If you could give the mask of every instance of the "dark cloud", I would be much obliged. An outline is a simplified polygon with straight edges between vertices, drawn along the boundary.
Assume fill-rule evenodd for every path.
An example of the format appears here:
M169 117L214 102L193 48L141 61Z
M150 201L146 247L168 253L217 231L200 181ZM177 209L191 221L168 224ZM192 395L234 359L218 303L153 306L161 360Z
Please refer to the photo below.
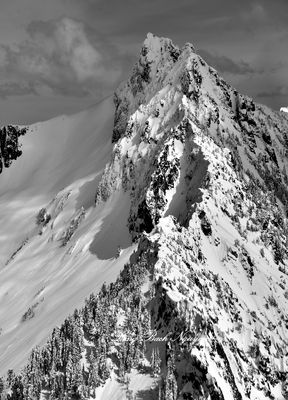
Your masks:
M173 36L173 33L194 32L197 38L199 32L204 33L208 26L223 32L229 30L230 35L236 31L241 32L254 31L267 25L272 24L279 27L279 19L286 26L285 18L280 17L285 3L280 0L258 0L243 0L240 2L228 0L218 0L213 2L210 0L170 0L144 1L138 0L124 0L120 2L116 0L64 0L68 5L77 4L86 20L92 23L95 17L100 28L108 34L129 32L132 36L141 31L142 36L149 31L166 35ZM207 33L212 40L214 32L208 31ZM229 36L226 36L226 40L229 40Z
M236 62L229 58L225 56L212 54L205 50L201 49L197 51L204 59L206 62L220 72L227 73L243 75L259 72L254 69L247 63L243 61L238 61Z

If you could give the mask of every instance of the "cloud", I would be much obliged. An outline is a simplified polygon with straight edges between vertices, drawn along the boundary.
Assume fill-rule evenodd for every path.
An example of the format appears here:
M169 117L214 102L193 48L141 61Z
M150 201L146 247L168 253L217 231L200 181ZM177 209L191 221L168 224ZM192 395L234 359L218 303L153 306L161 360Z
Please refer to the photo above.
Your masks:
M0 74L7 76L12 83L3 88L3 95L8 96L13 94L13 87L18 95L28 91L36 93L40 90L42 94L45 87L57 94L65 95L84 96L99 91L103 87L115 82L121 74L121 67L116 64L111 67L109 57L90 35L82 22L65 17L57 20L31 22L27 28L28 39L13 47L0 46ZM26 86L19 83L26 81Z
M32 54L35 65L31 66L39 69L47 73L46 67L47 61L51 71L51 63L55 66L68 68L70 73L74 74L75 78L79 81L84 81L97 75L101 69L102 57L98 50L91 44L87 36L82 23L68 18L64 18L60 20L49 22L33 22L28 26L27 31L33 40L32 47L28 50L35 50L35 43L37 52ZM41 57L38 56L40 51ZM32 65L28 64L28 68Z
M257 94L258 97L263 98L268 98L283 97L287 97L288 95L288 86L277 86L276 88L272 89L270 90L272 91L264 91Z
M255 2L257 3L253 3L250 8L246 11L246 10L241 13L240 16L244 21L251 22L255 21L259 22L263 22L267 20L267 15L266 11L263 6L259 3Z
M8 63L8 59L7 55L8 57L7 51L4 47L0 47L0 66L3 67L7 67Z
M1 99L5 99L11 96L19 96L32 94L36 94L34 88L28 82L28 84L24 82L3 82L5 83L0 83L0 97Z
M236 62L229 58L225 56L212 54L205 50L201 49L197 52L205 59L206 62L220 72L225 73L229 73L239 75L244 75L259 72L254 69L247 63L243 61Z

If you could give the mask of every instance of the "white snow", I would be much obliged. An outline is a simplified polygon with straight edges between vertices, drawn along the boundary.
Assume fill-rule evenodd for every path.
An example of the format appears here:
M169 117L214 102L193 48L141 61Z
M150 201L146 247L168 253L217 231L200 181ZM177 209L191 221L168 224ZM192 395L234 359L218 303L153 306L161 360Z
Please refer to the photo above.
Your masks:
M137 396L137 392L141 392L141 397L150 398L151 394L150 391L157 386L156 379L146 374L141 374L136 369L132 369L130 374L127 374L127 378L129 379L129 384L127 385L119 382L119 378L113 371L111 376L105 384L106 385L101 386L96 389L96 399L103 400L109 399L110 400L127 400L127 390L132 394Z
M94 201L98 183L105 165L108 161L112 150L111 140L114 106L110 98L95 107L74 116L60 117L47 122L32 125L22 140L23 155L0 175L0 217L1 225L0 248L0 375L5 373L10 367L17 370L25 363L32 347L45 341L54 326L61 323L68 314L81 305L87 296L101 287L104 281L109 282L115 279L135 247L131 242L126 224L129 205L127 195L118 190L106 203L94 208ZM71 223L81 212L85 214L77 230L65 247L60 247L62 238ZM51 220L39 236L40 229L36 225L36 215L41 207L45 207L51 215ZM33 318L22 321L22 316L32 307L35 314ZM9 263L8 260L27 238L22 248ZM123 249L116 260L118 245Z

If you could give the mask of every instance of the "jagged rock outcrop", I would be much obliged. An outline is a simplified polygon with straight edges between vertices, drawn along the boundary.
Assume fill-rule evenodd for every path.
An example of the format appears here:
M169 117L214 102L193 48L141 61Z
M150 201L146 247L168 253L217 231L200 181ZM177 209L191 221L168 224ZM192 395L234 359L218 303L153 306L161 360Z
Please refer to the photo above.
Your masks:
M20 128L16 126L8 125L0 128L0 173L2 172L3 168L7 168L11 165L12 161L17 159L22 153L19 142L19 136L25 135L27 128Z

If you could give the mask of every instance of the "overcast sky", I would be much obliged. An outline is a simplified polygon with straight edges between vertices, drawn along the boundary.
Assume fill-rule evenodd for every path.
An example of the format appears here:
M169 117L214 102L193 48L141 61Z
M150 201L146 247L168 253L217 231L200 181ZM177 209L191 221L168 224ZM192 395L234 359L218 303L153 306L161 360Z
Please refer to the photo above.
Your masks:
M283 105L288 105L288 0L101 0L1 0L0 27L0 124L15 123L25 124L46 119L60 114L75 112L98 102L102 98L111 94L121 81L128 76L135 62L147 32L171 38L175 44L182 45L187 42L193 43L199 53L240 91L253 97L258 101L277 109Z

